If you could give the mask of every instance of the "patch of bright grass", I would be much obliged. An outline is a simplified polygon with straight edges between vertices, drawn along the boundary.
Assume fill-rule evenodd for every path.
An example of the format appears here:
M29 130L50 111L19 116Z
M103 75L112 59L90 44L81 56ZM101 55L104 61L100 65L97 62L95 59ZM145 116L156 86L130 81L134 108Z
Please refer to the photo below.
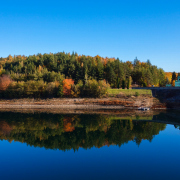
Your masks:
M138 94L139 95L152 95L152 91L151 90L143 89L109 89L108 92L110 95L117 95L121 93L122 94L127 95L130 96L128 95L133 95L134 96Z

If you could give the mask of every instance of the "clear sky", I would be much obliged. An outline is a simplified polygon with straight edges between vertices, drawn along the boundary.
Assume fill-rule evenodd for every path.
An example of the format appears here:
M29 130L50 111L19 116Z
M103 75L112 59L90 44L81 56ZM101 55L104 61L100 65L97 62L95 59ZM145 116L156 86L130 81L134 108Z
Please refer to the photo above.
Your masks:
M116 0L93 0L89 1L71 0L42 0L7 0L3 1L1 0L0 5L0 57L7 57L9 54L14 55L30 55L40 53L55 53L64 51L69 52L75 51L79 54L94 56L99 55L103 57L119 57L120 60L125 61L129 60L133 61L136 56L139 60L144 61L150 60L152 64L162 68L166 71L173 71L180 72L180 0Z

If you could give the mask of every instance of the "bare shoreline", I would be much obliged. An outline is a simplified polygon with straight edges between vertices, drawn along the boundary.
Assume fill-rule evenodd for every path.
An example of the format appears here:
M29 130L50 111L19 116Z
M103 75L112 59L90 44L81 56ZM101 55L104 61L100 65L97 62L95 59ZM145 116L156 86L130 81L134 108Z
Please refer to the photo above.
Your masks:
M103 105L93 105L89 104L85 105L77 105L73 104L63 105L56 105L50 104L52 105L41 105L29 104L31 105L23 104L0 104L0 108L3 109L56 109L54 108L59 109L78 109L76 110L83 109L122 109L125 107L123 106L119 106Z
M136 109L139 107L151 107L156 104L157 105L158 103L156 99L152 97L144 96L140 97L113 98L115 97L107 98L62 98L42 99L35 99L31 98L17 99L1 99L0 102L0 109L45 109L68 110L111 110L132 109Z

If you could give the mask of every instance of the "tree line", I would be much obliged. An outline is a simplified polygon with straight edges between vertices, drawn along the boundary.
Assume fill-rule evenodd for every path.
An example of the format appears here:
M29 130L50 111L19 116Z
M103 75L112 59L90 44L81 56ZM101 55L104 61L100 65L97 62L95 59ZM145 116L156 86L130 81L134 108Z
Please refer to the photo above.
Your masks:
M85 94L83 90L85 91L95 86L95 88L101 84L108 86L108 85L112 88L130 88L132 84L145 87L154 85L155 86L163 86L167 83L167 79L165 77L165 72L160 68L151 64L149 60L146 62L142 62L136 58L135 58L133 62L129 61L125 62L116 58L104 58L99 56L91 57L92 56L79 55L73 52L72 54L68 53L61 52L53 54L54 53L46 54L40 54L29 56L16 56L12 57L10 54L7 58L0 58L0 75L2 76L5 74L9 76L13 82L19 83L18 85L14 83L14 91L19 89L15 86L21 87L26 85L22 85L22 82L26 84L36 84L45 84L43 89L46 89L47 84L51 83L48 87L52 86L57 87L52 90L54 88L48 88L52 91L56 91L59 87L60 92L53 93L58 96L62 95L62 88L64 79L71 79L73 82L74 88L74 93L77 97L78 94ZM94 84L91 86L87 86L87 84ZM105 83L101 82L105 80ZM41 89L43 87L38 87Z

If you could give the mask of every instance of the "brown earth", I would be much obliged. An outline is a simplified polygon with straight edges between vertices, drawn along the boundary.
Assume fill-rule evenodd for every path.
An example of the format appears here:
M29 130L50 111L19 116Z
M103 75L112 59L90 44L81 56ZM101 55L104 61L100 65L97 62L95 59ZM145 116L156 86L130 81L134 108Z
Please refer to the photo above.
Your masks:
M159 103L161 102L157 99L147 95L146 96L141 95L141 96L136 97L134 96L128 97L114 98L116 97L108 98L62 98L42 99L24 99L0 100L0 109L12 109L19 108L28 109L32 108L37 109L57 109L55 108L62 109L113 109L120 109L127 108L136 109L139 107L147 107L155 109L156 108L166 108L166 104L164 103Z

